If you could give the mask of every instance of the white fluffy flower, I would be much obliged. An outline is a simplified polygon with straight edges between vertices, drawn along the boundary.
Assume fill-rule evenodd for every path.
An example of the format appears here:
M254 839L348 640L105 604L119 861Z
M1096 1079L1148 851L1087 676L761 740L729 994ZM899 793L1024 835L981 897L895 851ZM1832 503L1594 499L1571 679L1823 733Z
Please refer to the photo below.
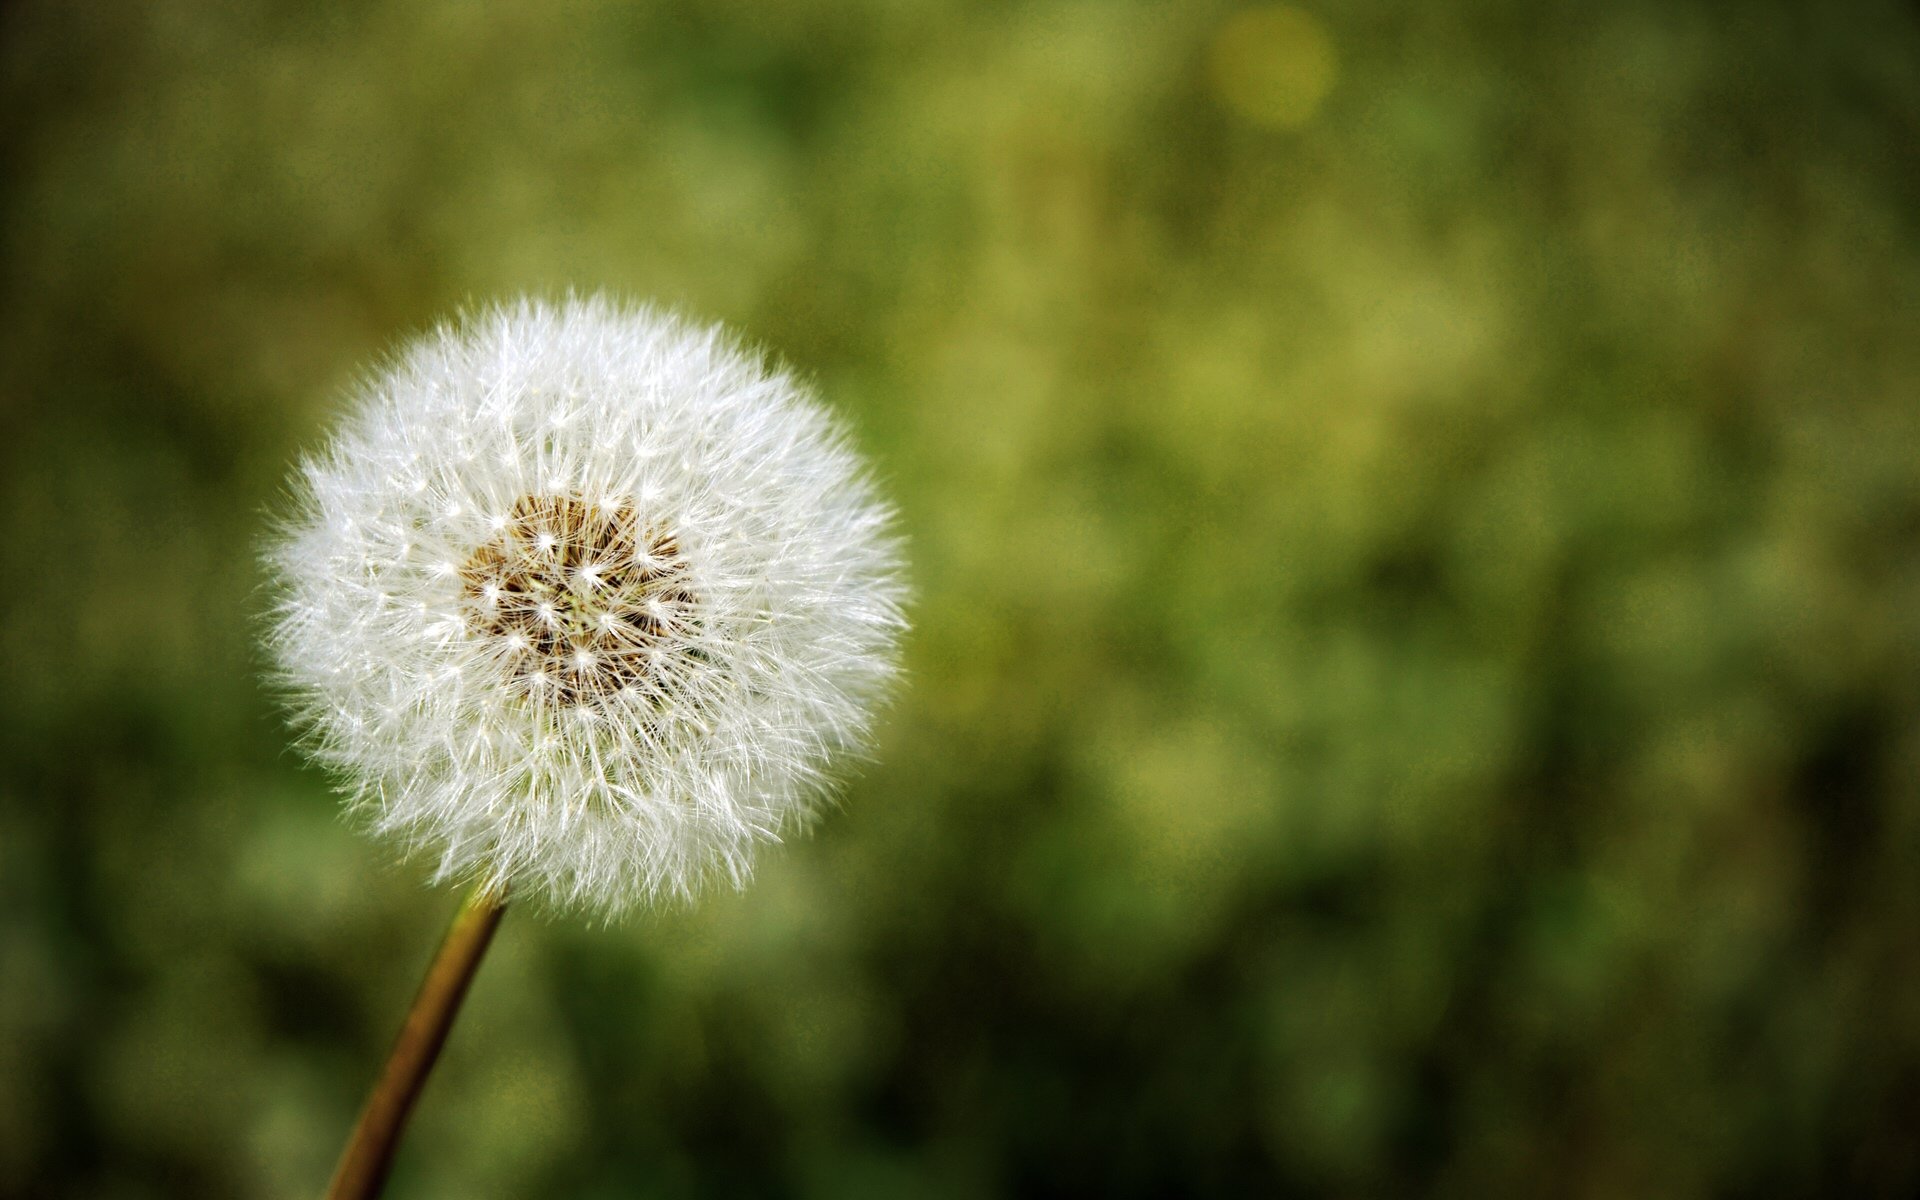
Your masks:
M282 587L271 644L319 758L340 772L373 825L436 857L440 877L472 877L566 906L612 914L638 901L693 893L714 877L743 882L756 845L804 824L820 804L834 755L863 745L872 706L894 674L904 585L889 513L836 424L792 376L770 369L726 334L650 309L591 298L553 306L523 300L424 336L361 387L343 430L304 470L299 509L272 554Z

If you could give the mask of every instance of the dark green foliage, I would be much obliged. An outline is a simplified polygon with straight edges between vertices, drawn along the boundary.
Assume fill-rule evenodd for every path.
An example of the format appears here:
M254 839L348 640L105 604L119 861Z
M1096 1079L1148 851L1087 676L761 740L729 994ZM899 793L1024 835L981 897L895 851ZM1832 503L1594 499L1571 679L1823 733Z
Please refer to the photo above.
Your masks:
M324 779L301 765L259 676L257 547L295 454L318 439L342 381L385 348L459 304L529 289L614 288L733 322L806 371L852 420L902 508L918 588L908 687L840 815L768 860L749 892L607 930L510 916L402 1154L396 1196L1915 1195L1920 1174L1920 23L1911 6L1330 4L1311 11L1338 56L1332 90L1297 128L1234 107L1214 65L1231 9L1205 4L721 3L635 13L623 5L13 5L0 14L0 563L0 1195L316 1195L453 899L339 822Z

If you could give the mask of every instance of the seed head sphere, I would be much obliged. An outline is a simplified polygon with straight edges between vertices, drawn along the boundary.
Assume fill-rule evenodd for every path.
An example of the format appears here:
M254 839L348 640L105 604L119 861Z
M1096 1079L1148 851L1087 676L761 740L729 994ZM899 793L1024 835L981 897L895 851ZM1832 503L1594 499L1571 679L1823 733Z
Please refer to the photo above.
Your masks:
M469 878L566 908L614 915L638 903L695 895L712 881L744 882L756 847L808 823L829 790L835 759L864 748L874 707L892 681L903 620L902 554L887 508L841 429L800 383L727 335L652 308L592 298L496 306L423 336L359 386L341 429L298 475L296 507L270 553L280 589L269 643L314 755L334 770L373 828L434 859L439 878Z

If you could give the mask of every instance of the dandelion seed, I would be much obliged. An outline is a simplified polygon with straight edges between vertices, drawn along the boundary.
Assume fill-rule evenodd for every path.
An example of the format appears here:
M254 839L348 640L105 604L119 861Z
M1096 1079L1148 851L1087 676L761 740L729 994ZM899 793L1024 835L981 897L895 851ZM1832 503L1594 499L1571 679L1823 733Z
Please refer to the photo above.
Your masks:
M272 555L282 585L271 644L317 759L335 769L372 827L432 857L437 874L604 915L748 877L758 845L805 825L820 808L834 761L865 746L873 707L893 676L902 618L901 554L885 508L840 429L800 384L725 336L652 309L592 299L499 306L419 339L361 387L343 428L301 474L299 508Z

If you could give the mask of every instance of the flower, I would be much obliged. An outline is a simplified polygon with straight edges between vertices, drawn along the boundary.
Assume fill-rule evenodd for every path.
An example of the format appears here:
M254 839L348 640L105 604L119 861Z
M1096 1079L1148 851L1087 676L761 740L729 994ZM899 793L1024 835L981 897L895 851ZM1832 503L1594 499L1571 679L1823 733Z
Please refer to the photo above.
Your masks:
M593 298L496 306L420 338L358 387L345 424L297 479L298 503L269 556L280 585L269 646L315 757L339 772L351 801L375 829L437 859L437 878L460 877L609 916L640 902L694 895L715 879L744 883L757 846L808 824L828 791L835 757L865 747L873 707L895 674L904 595L901 549L887 508L839 426L792 375L769 366L718 327L702 327L653 308Z

